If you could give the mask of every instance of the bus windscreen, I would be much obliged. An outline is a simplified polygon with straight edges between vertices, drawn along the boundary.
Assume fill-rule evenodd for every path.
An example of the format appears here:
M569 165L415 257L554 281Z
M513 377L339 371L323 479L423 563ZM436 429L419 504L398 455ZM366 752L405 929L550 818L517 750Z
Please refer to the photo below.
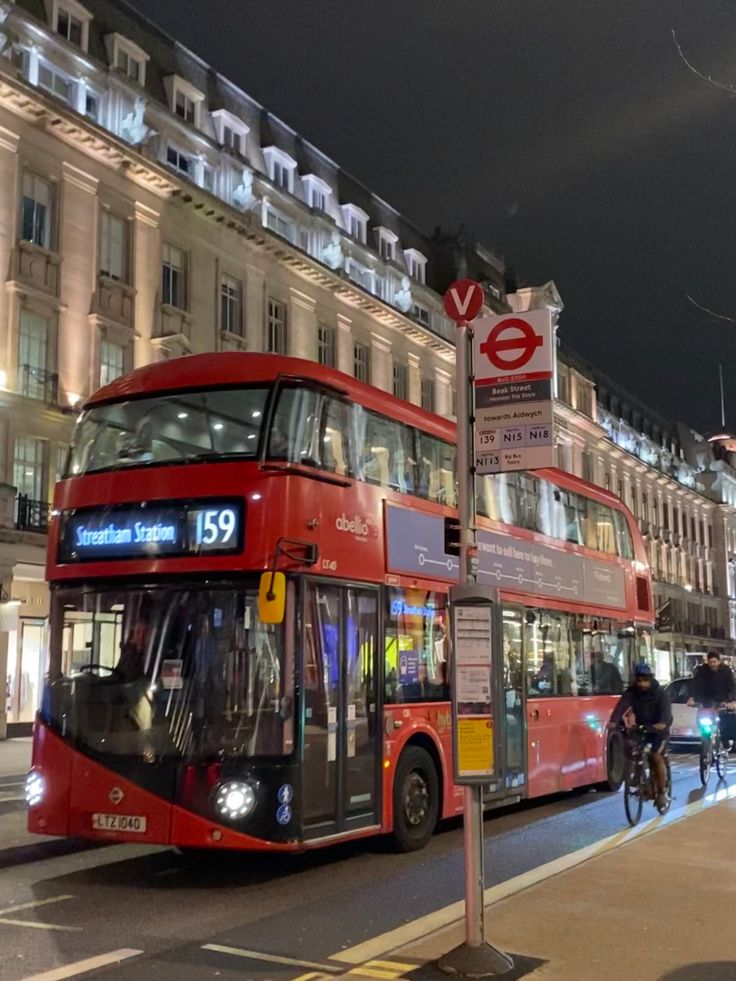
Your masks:
M79 416L65 477L100 471L159 464L181 463L227 456L254 458L257 453L268 391L268 387L244 387L161 395L153 398L139 398L94 406Z

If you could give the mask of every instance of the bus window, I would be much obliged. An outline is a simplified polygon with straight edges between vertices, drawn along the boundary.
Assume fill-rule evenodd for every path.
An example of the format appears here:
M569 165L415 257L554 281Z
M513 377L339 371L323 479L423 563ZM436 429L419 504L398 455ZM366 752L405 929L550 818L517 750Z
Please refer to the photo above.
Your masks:
M628 663L630 659L628 634L624 624L614 623L606 619L581 618L582 643L576 653L576 663L579 694L619 694L623 691L624 681L628 676Z
M489 475L479 478L478 483L482 482L486 510L483 512L489 517L508 524L517 525L516 473L504 473L496 475Z
M577 694L577 682L573 676L574 616L570 614L543 610L527 611L525 627L525 644L527 683L528 693L534 697Z
M67 477L107 469L215 458L221 455L255 457L267 393L266 388L242 388L176 394L147 399L137 399L96 406L82 413L76 427L69 458Z
M418 495L426 499L455 507L457 503L455 472L456 468L455 447L437 438L417 431L418 453Z
M325 398L323 409L323 431L321 451L322 463L323 468L341 476L347 476L350 470L348 407L345 403L333 398Z
M385 674L386 702L391 703L442 701L449 699L446 674L448 648L447 621L444 596L421 589L390 590L385 643Z
M358 448L359 456L359 473L362 479L380 486L394 489L404 493L415 493L416 487L415 472L416 468L413 444L413 432L408 427L372 412L364 412L356 406L353 410L364 416L365 423L362 452Z
M70 676L57 685L51 710L55 722L65 718L76 739L89 750L152 760L164 757L196 762L218 759L220 753L231 759L282 755L286 748L294 681L285 671L284 626L263 625L257 618L257 591L252 588L181 586L116 586L95 591L66 586L52 594L52 620L58 632L69 637L74 648L81 645L64 669Z
M630 530L624 514L620 511L614 510L613 515L616 532L617 550L620 556L627 559L633 559L633 546Z
M594 547L600 551L612 554L616 554L616 532L613 518L614 512L611 507L590 500L588 508L592 508L595 518L595 527L596 543Z
M518 476L517 484L518 504L518 523L520 527L533 531L542 530L538 516L539 492L537 479L530 474L521 472Z
M307 388L288 387L283 389L280 393L271 424L267 448L267 458L311 466L319 466L321 462L321 453L319 444L320 418L322 396L320 392Z
M538 510L538 518L539 530L545 535L562 540L567 540L567 520L561 492L547 480L538 480L539 499Z

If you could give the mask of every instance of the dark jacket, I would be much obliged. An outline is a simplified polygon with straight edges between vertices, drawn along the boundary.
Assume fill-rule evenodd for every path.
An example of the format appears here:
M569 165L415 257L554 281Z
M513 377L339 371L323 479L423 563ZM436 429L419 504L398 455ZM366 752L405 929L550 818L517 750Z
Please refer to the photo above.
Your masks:
M708 708L723 702L736 701L736 683L733 672L728 666L721 664L716 671L712 671L707 664L697 668L693 676L693 699Z
M633 712L637 725L650 726L664 723L668 728L672 723L672 715L670 702L665 690L657 681L653 680L648 690L639 690L634 683L627 688L621 697L612 714L611 719L613 723L619 722L630 708Z

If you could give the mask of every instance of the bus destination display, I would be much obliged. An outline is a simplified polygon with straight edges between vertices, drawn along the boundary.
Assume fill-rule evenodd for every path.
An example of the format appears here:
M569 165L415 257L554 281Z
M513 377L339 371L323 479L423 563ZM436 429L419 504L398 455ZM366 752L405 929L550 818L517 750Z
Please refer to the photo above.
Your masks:
M152 556L174 556L207 553L225 553L241 551L243 536L242 503L231 501L211 501L204 504L200 502L168 502L164 504L139 504L69 511L62 514L59 547L59 560L63 562L97 561L118 558L138 558Z

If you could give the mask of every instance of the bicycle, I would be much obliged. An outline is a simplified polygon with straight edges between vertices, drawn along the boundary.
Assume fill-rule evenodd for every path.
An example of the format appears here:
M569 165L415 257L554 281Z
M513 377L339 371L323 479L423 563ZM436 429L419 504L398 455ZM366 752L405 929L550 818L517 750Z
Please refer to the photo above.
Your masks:
M666 747L663 753L666 770L666 779L665 792L661 795L657 794L654 776L650 763L650 757L653 736L660 733L646 726L640 726L628 732L626 770L624 782L624 806L628 822L632 827L637 825L641 817L645 801L653 801L660 816L666 814L670 809L672 798L672 778L669 757Z
M732 744L732 740L724 743L721 734L721 727L720 712L726 710L726 706L722 705L717 708L709 709L702 709L698 716L698 724L701 735L701 745L699 765L700 780L703 787L707 785L713 764L720 780L725 780L728 768L729 754Z

